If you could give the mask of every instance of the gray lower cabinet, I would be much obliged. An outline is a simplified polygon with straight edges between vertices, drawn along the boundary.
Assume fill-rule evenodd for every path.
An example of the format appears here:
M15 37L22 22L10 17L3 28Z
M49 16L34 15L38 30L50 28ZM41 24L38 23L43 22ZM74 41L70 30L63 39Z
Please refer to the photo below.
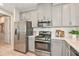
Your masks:
M62 56L62 40L54 39L52 39L51 42L51 56Z
M28 39L28 50L31 51L35 52L35 37L33 36L29 36Z
M52 39L51 42L51 56L70 56L70 46L66 41L57 39Z
M67 42L63 40L63 51L62 49L63 54L61 55L66 56L70 56L70 46Z

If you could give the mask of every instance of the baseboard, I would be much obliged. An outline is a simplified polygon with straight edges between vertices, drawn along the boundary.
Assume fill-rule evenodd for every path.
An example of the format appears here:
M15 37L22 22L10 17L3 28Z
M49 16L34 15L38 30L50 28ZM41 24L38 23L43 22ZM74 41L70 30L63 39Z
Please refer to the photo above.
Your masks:
M36 55L37 54L33 51L29 51L31 50L27 51L30 52Z

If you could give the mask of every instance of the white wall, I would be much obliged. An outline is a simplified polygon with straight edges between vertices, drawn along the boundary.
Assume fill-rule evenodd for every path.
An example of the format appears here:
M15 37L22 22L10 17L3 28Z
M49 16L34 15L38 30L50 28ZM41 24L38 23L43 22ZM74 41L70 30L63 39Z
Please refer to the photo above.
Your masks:
M10 35L11 31L11 25L10 27L11 23L10 25L11 20L10 17L5 17L4 21L5 19L5 43L6 43L10 44L11 42L11 33Z
M11 41L11 44L13 49L14 44L14 22L19 21L20 19L19 19L19 10L18 9L14 8L14 10L13 10L13 14L7 11L8 10L0 9L0 13L4 14L4 15L7 15L11 17L9 20L6 20L6 23L5 23L7 27L6 27L6 30L7 32L6 33L7 35L5 36L10 39L10 40L7 39L6 41L6 43L9 43L9 41ZM10 28L12 30L10 31L10 35L9 32L8 32L9 31L8 28ZM9 25L8 21L10 22L10 27L8 27ZM8 34L9 34L9 37ZM8 31L7 31L8 30Z
M13 19L13 14L6 10L2 8L0 8L0 13L6 15L10 16L11 17L10 21L14 20ZM10 34L10 40L12 40L12 33L10 32L9 36ZM10 27L11 31L13 29L11 25ZM12 24L13 23L9 24L12 25ZM7 39L6 42L8 42ZM8 25L8 24L7 23L7 25Z
M37 27L37 19L38 21L37 16L37 9L36 9L26 12L21 13L21 21L32 21L32 27Z
M13 17L14 15L14 22L16 22L20 20L20 11L16 8L15 7L13 13L14 11Z
M11 31L11 25L10 27L11 23L10 25L11 20L10 17L6 16L1 16L0 19L0 23L4 23L4 32L3 39L4 37L4 42L10 44L8 43L12 43L10 42L11 40L11 33L10 35Z
M4 21L5 17L0 17L0 23L4 23Z
M16 22L20 20L20 11L18 9L14 8L13 15L11 17L11 43L13 50L14 48L14 22Z
M12 16L12 15L13 14L8 11L4 9L0 8L0 13L5 15Z
M15 17L11 16L11 45L13 49L14 43L14 18Z

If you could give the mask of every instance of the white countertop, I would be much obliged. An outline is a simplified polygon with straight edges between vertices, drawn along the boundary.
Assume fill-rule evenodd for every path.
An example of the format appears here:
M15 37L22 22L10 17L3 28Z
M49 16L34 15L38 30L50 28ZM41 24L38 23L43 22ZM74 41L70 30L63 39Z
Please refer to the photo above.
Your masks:
M77 51L79 52L79 39L57 39L60 40L64 40L71 46Z
M79 39L56 39L59 40L64 40L71 46L77 51L79 52Z
M65 39L65 41L77 51L79 52L79 39Z

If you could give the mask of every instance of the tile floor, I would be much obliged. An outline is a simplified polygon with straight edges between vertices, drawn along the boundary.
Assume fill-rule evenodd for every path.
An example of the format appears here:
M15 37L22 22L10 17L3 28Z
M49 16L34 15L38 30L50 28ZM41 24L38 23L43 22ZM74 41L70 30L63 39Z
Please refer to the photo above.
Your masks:
M36 56L36 55L30 52L28 52L25 54L23 54L19 52L13 50L10 45L6 44L0 43L0 56Z
M11 45L4 43L4 33L0 33L0 56L36 56L36 55L30 52L28 52L25 54L15 51L12 49Z

